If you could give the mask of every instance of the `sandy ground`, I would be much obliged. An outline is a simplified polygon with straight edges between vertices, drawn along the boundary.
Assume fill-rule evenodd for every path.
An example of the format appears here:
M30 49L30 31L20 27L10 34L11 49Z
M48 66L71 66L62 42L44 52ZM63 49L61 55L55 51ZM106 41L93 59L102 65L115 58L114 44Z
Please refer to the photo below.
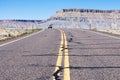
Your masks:
M120 35L120 30L98 30L102 32L107 32L108 33Z
M28 30L24 29L15 29L11 28L13 29L9 28L0 28L0 40L3 40L11 37L15 37L25 33L26 32L28 32Z

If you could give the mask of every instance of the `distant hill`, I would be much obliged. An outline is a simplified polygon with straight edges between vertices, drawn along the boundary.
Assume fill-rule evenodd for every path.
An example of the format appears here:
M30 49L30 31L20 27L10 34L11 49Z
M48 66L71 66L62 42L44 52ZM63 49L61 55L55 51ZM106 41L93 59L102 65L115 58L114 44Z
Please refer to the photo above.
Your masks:
M0 20L0 27L7 28L38 28L39 26L39 24L46 22L43 20Z
M109 29L113 30L117 30L119 29L120 31L120 10L104 10L88 9L63 9L58 11L48 19L46 20L0 20L0 27L11 28L46 28L50 25L52 24L53 27L58 28L74 28L91 29L107 30Z
M57 11L53 16L52 15L50 19L48 19L49 21L53 20L56 21L54 20L59 21L66 21L71 23L68 23L68 26L80 28L86 28L90 29L94 28L101 29L120 29L120 10L103 10L87 9L63 9L59 11Z

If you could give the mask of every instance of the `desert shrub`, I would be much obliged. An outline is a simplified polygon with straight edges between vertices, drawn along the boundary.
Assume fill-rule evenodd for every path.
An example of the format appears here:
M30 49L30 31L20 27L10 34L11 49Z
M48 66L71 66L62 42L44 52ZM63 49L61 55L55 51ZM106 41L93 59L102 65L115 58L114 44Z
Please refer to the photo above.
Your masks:
M97 31L97 29L95 28L90 29L93 31Z

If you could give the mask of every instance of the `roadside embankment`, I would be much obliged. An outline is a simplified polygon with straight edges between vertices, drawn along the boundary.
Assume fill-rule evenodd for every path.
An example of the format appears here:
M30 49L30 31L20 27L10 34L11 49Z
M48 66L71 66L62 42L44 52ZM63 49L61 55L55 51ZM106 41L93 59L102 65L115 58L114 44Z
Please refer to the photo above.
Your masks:
M2 41L13 38L22 36L36 32L42 30L40 29L23 29L9 28L0 28L0 41Z
M98 30L101 32L110 33L111 34L120 35L120 30Z

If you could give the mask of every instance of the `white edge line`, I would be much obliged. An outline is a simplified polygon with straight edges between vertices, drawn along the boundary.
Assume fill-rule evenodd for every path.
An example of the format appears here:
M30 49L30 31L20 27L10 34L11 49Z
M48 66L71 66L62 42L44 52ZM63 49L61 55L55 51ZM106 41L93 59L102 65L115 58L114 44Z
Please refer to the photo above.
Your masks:
M22 37L18 39L5 43L1 44L0 47L2 47L15 42L19 41L32 36L42 32L44 31L44 29L40 31L29 35L24 37Z

